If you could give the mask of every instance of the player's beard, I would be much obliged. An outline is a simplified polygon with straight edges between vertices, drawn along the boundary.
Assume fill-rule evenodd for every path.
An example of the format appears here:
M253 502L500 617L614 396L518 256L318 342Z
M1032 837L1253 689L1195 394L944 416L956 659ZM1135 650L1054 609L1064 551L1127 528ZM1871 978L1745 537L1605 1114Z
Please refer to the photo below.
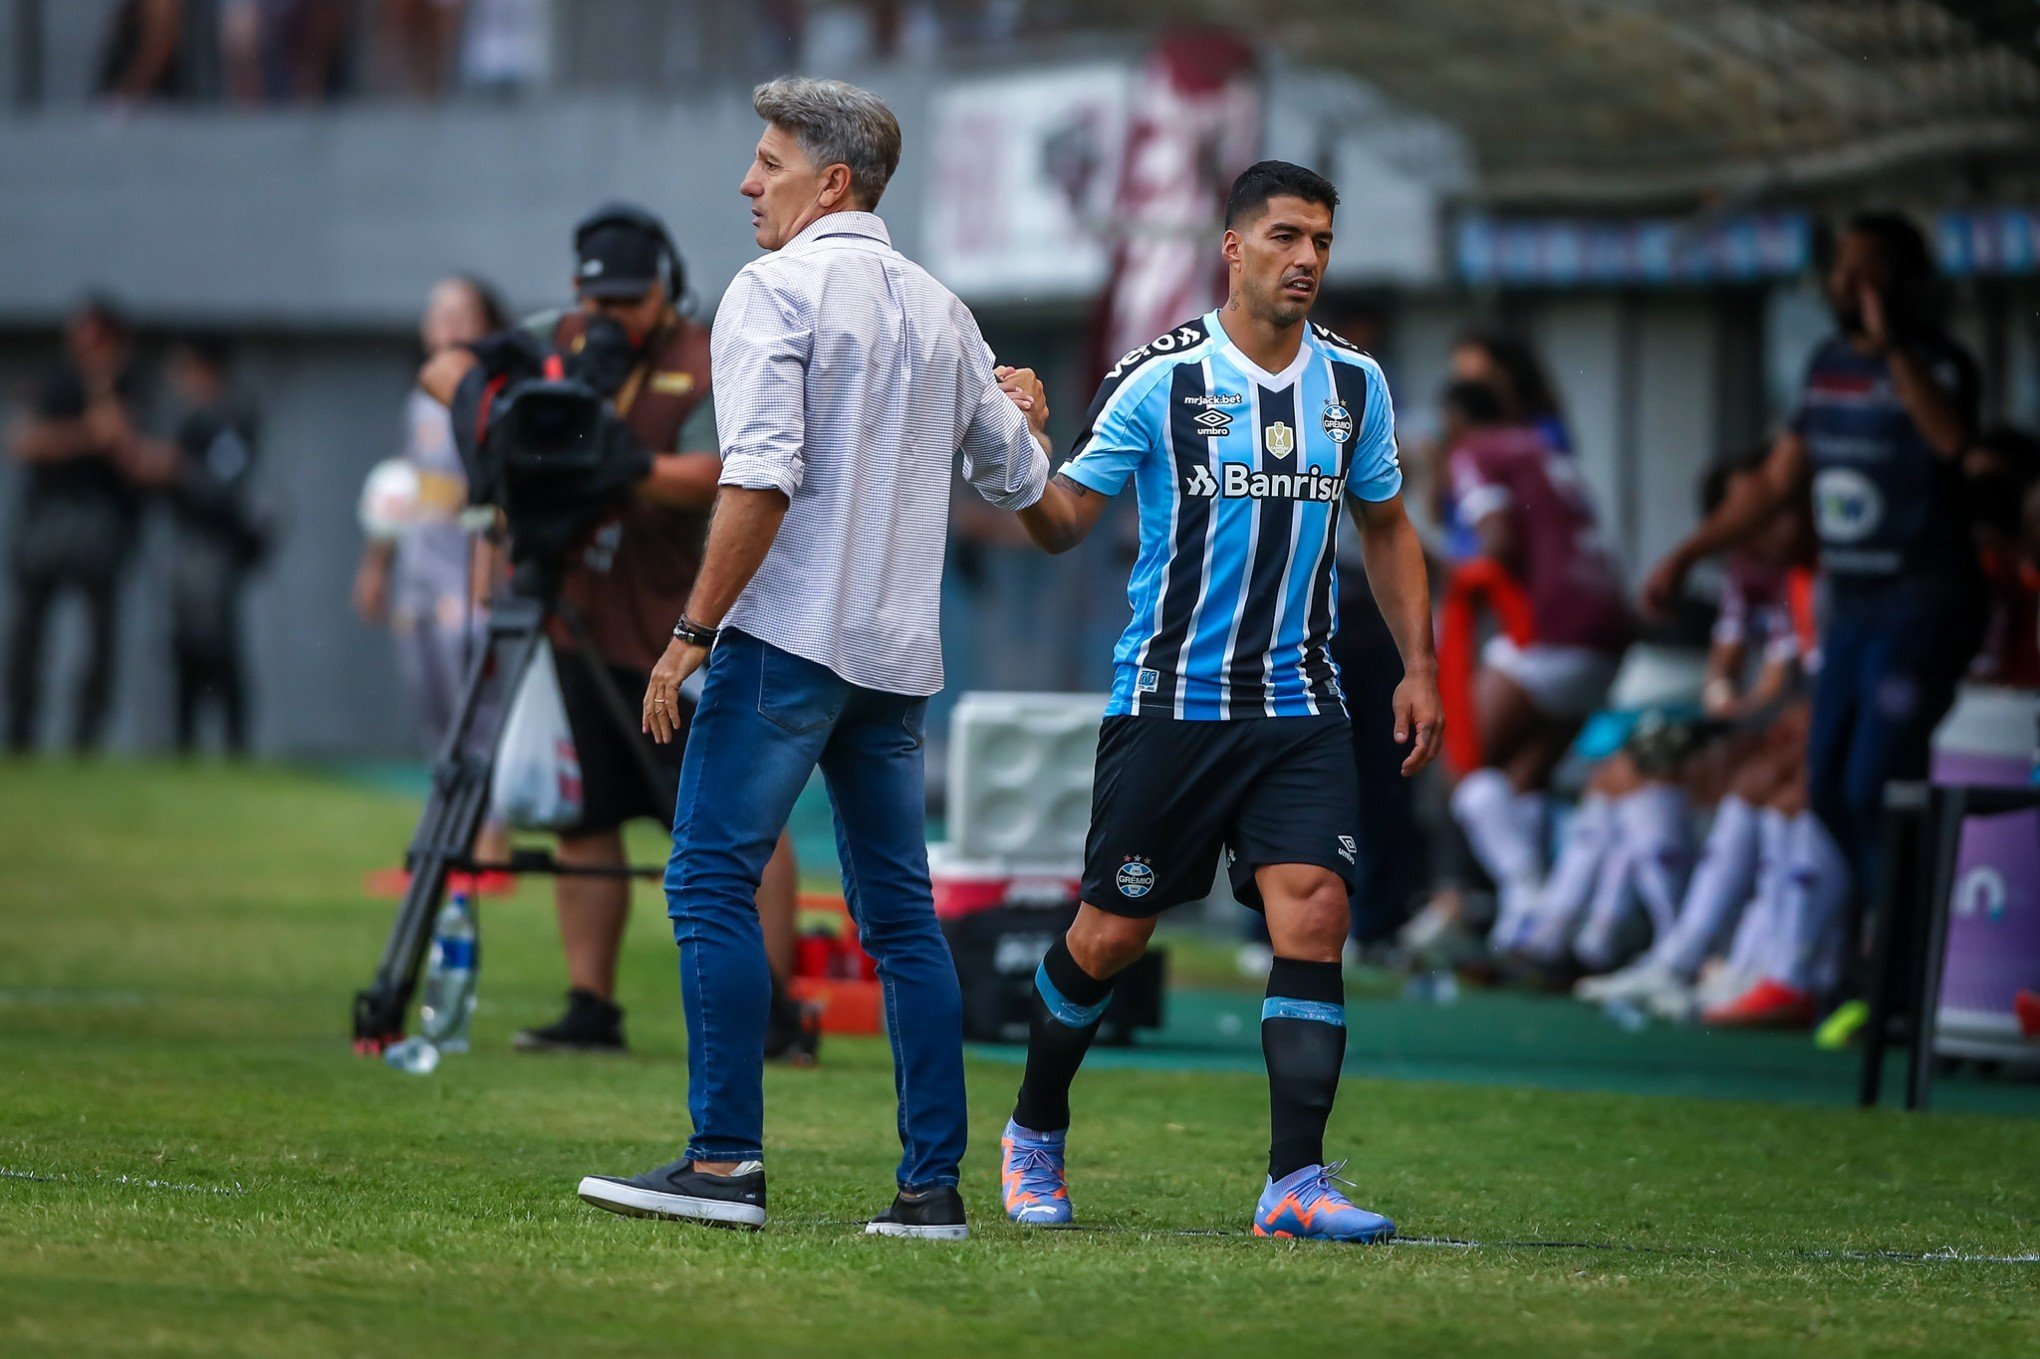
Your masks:
M1293 326L1301 323L1307 318L1314 300L1298 301L1290 299L1286 295L1278 294L1274 301L1269 313L1272 320L1283 326Z

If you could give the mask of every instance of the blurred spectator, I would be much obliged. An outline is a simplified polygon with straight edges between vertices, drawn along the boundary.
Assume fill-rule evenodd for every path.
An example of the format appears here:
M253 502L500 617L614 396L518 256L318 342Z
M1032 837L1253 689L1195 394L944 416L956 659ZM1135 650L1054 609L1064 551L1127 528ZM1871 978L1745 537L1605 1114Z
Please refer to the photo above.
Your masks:
M354 608L364 622L391 628L400 672L422 730L425 750L440 754L465 691L470 662L484 642L485 621L480 612L498 576L494 551L460 522L468 499L467 479L446 408L414 384L404 403L402 460L411 468L413 493L404 521L393 537L373 537L365 544L353 587ZM467 275L441 280L430 292L418 334L427 359L506 328L511 318L491 285ZM477 860L498 864L509 857L507 829L492 821L482 826L473 848ZM372 874L370 891L400 897L409 878L402 868ZM489 869L472 880L475 891L495 895L511 886L507 873Z
M439 750L465 685L466 660L479 641L473 600L486 597L489 581L474 569L472 539L459 520L467 501L467 483L446 408L414 385L404 403L404 458L416 471L416 510L397 537L372 539L364 548L353 588L354 607L365 623L389 626L396 640L398 663L431 751ZM506 328L510 319L491 288L475 279L454 276L433 288L420 324L420 340L428 358Z
M537 84L545 75L551 50L546 0L466 0L466 20L460 46L461 85L469 91L485 94L510 94Z
M462 25L464 0L379 0L379 20L375 31L377 85L382 91L401 93L427 100L437 100L448 78Z
M352 20L351 0L220 0L220 40L228 91L242 103L324 102L340 94L345 77Z
M235 397L231 381L231 351L222 339L196 335L178 344L169 370L173 392L182 409L171 458L162 472L173 525L169 579L177 748L182 755L195 751L200 710L209 706L218 708L224 749L234 757L246 753L248 698L241 645L241 599L246 578L266 552L268 537L249 497L259 450L254 414Z
M191 97L198 92L199 77L195 66L205 45L192 30L209 19L205 5L187 0L122 0L115 11L103 49L96 90L104 98L124 105Z
M1462 583L1477 574L1524 604L1519 625L1503 627L1483 645L1471 685L1479 765L1464 774L1452 796L1453 814L1499 891L1500 907L1491 940L1497 949L1509 949L1516 931L1528 923L1542 879L1550 775L1585 719L1601 704L1614 678L1632 631L1619 577L1600 540L1597 517L1570 459L1556 454L1533 424L1512 421L1502 399L1486 384L1462 380L1449 385L1443 401L1448 472L1460 515L1476 536L1478 555L1458 570Z
M1474 328L1463 333L1454 344L1449 367L1452 379L1476 382L1491 389L1501 400L1506 421L1534 426L1554 451L1568 453L1574 451L1559 400L1539 358L1528 342L1510 331L1497 328Z
M22 754L34 743L50 606L64 591L77 589L87 610L87 651L77 687L71 741L76 751L90 751L100 740L113 690L118 593L138 521L137 472L152 455L136 424L137 384L130 327L111 303L91 299L76 311L65 328L66 354L38 385L10 431L10 456L27 470L12 539L11 565L13 606L7 661L9 749Z

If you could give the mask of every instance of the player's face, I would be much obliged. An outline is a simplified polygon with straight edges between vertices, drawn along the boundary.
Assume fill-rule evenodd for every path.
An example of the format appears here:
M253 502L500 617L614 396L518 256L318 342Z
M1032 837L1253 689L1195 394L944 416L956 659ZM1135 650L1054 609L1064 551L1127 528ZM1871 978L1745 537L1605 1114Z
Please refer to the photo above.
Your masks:
M1226 256L1238 269L1237 285L1243 305L1259 316L1280 325L1296 325L1306 317L1319 292L1333 238L1331 211L1325 206L1287 195L1271 198L1259 217L1226 234Z
M825 186L825 175L814 167L795 139L775 125L768 124L755 149L754 159L739 189L751 202L751 215L756 243L765 250L780 249L816 216Z
M1847 331L1855 331L1861 328L1861 290L1866 286L1886 297L1890 294L1892 275L1890 263L1879 241L1869 233L1853 231L1840 236L1827 282L1828 299L1837 322Z

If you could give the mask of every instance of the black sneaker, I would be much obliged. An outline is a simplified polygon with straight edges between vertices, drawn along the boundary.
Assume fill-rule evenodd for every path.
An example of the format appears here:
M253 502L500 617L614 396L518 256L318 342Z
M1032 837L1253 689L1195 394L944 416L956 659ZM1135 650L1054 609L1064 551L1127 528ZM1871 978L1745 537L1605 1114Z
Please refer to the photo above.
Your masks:
M962 1240L969 1237L962 1198L954 1186L937 1185L918 1190L900 1189L891 1207L867 1224L866 1234L917 1239Z
M821 1032L819 1007L775 995L766 1033L765 1056L767 1060L792 1066L805 1067L817 1065Z
M605 1176L585 1176L578 1185L578 1196L589 1204L620 1215L703 1222L715 1226L756 1230L766 1222L766 1189L761 1160L744 1161L728 1176L694 1170L692 1160L684 1158L628 1179Z
M520 1051L571 1051L621 1054L627 1052L622 1022L624 1012L620 1007L585 990L576 988L567 992L567 1010L560 1019L547 1026L519 1031L513 1038L513 1049Z

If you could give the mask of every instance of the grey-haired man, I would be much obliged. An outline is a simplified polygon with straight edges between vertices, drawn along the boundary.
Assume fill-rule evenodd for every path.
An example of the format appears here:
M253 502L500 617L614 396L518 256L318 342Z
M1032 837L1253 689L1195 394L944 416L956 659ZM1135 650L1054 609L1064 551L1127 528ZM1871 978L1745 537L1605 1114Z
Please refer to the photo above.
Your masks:
M739 272L719 306L711 354L724 470L702 572L644 700L645 729L668 740L680 682L707 662L706 683L688 737L666 886L682 963L693 1133L680 1159L634 1178L585 1177L580 1196L609 1211L757 1228L765 1223L761 1050L770 987L753 899L762 868L799 792L819 765L834 803L846 898L882 983L899 1100L899 1195L867 1230L882 1235L958 1239L968 1235L956 1182L966 1134L960 1003L953 965L934 918L925 849L922 726L927 698L942 686L937 609L953 462L992 504L1016 510L1036 503L1047 480L1046 403L1030 373L998 369L968 309L892 246L875 206L899 159L899 124L876 95L837 82L785 79L759 87L753 105L767 124L742 187L763 256Z

